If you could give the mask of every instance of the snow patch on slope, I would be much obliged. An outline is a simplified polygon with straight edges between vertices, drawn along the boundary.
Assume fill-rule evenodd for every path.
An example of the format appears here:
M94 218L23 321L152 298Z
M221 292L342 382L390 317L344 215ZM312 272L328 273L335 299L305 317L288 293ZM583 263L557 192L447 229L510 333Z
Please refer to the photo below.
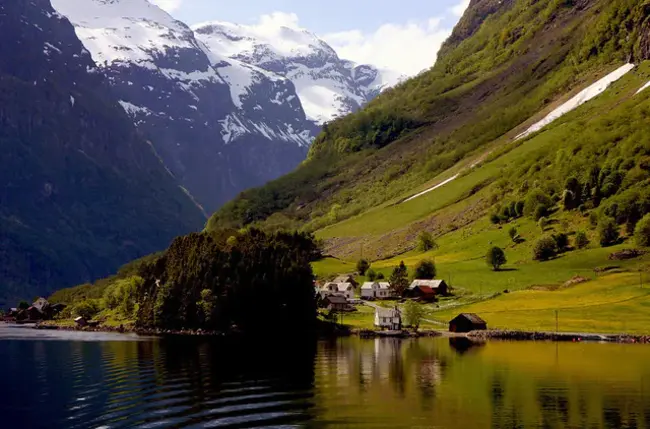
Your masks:
M556 109L540 121L532 126L527 130L516 137L515 141L538 131L568 113L585 103L591 100L601 94L612 84L634 69L635 65L629 63L616 70L582 91L574 97Z
M635 94L636 95L637 95L642 92L648 88L650 88L650 82L648 82L639 89Z

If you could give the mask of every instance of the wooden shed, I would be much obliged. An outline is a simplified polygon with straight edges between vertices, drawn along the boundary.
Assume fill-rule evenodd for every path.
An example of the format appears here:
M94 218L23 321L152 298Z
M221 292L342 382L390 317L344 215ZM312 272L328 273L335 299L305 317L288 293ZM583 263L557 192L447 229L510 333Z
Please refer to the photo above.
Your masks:
M487 323L481 318L477 315L473 313L462 313L455 318L449 322L449 331L459 333L465 333L478 330L487 330Z

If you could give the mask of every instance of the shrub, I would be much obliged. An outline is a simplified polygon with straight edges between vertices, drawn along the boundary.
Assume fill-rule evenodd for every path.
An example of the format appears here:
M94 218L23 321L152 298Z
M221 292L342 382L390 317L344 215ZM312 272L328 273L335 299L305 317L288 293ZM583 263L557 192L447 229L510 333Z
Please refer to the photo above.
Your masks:
M494 271L499 271L500 267L507 263L507 259L504 252L501 248L495 246L491 248L488 252L486 256L486 263L493 268Z
M543 205L538 205L534 213L533 218L533 219L537 221L542 218L547 216L549 211L547 206Z
M635 229L634 234L635 241L638 246L646 247L650 247L650 213L641 219L637 224Z
M575 246L580 249L582 249L588 246L589 242L589 240L586 233L582 231L580 231L576 233L575 240Z
M370 267L370 265L368 261L364 259L360 259L356 264L356 268L360 275L365 275L365 274Z
M554 234L552 237L555 242L558 251L561 252L565 251L569 244L569 239L567 234L565 233L557 233L559 234Z
M537 220L541 217L546 215L548 211L548 208L552 206L552 201L549 196L540 190L537 189L530 192L527 196L525 200L524 207L524 214L527 216L533 216ZM540 210L544 213L538 216L537 216L540 211ZM539 208L543 206L543 210Z
M383 280L385 279L385 275L381 272L380 271L377 275L376 280Z
M556 242L550 237L544 237L537 241L533 249L533 254L534 260L545 261L550 259L555 256L557 252L556 247Z
M593 228L597 227L599 219L598 213L596 212L591 212L589 216L589 221L592 228Z
M525 204L524 201L517 201L515 205L515 210L517 218L518 217L520 217L524 215L524 208Z
M495 213L490 216L490 220L492 224L499 224L501 221L501 217L497 214Z
M513 242L517 242L518 234L516 227L511 227L508 232L509 236Z
M436 267L434 262L430 260L422 260L416 265L414 274L416 279L421 279L430 280L435 278L437 273Z
M375 281L377 278L377 274L371 267L366 273L366 277L371 281Z
M619 238L619 231L618 227L615 222L613 218L604 218L599 222L598 227L599 241L601 246L604 247L610 246L616 243Z
M545 217L541 217L538 221L538 225L542 232L543 232L548 224L548 219Z
M438 246L433 237L432 234L426 231L422 231L418 237L418 247L419 251L424 252L431 250L437 249Z

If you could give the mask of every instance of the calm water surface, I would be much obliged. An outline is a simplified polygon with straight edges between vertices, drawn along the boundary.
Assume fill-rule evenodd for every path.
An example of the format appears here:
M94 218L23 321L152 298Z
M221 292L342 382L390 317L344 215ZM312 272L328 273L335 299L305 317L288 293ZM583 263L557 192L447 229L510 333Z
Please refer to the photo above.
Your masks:
M172 340L148 339L118 335L46 332L0 326L0 426L15 428L167 428L195 427L240 428L260 427L305 428L348 427L385 428L650 428L650 347L641 345L524 343L493 342L482 345L440 339L396 340L360 340L355 338L316 342L293 340L289 343L253 344L199 340L190 338Z

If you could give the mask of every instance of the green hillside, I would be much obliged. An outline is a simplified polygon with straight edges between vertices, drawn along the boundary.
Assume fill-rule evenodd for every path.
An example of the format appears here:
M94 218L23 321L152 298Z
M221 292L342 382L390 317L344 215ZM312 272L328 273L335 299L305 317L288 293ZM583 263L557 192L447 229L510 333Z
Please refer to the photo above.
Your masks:
M648 332L646 312L650 299L644 288L650 257L642 251L627 258L625 250L650 245L650 218L642 220L650 211L650 89L638 92L650 79L650 1L616 0L474 0L445 45L434 68L384 93L359 112L326 125L305 162L294 172L262 187L247 191L213 215L206 226L207 232L252 226L267 230L301 230L315 233L329 257L313 264L314 273L322 279L354 271L360 257L370 260L373 270L389 277L393 268L403 260L411 272L422 259L434 259L440 277L448 281L456 294L427 309L429 323L446 320L461 309L485 314L492 326L503 328L553 329L556 309L565 316L564 330ZM524 131L591 85L630 62L636 66L594 98L535 133L517 139ZM504 250L508 262L495 272L485 262L486 253L495 246ZM421 233L430 232L438 246L425 252L416 248ZM629 322L618 320L623 311Z
M422 259L435 259L440 277L450 280L459 295L438 315L433 307L431 318L442 320L469 303L468 309L489 313L493 304L505 311L525 299L541 299L536 311L553 313L563 299L564 307L581 306L581 296L601 296L603 289L609 291L590 311L582 310L572 326L614 332L622 326L610 324L612 312L623 311L640 316L630 330L642 331L644 309L650 302L644 292L630 292L644 277L648 256L613 262L611 254L637 246L633 236L637 224L650 210L650 91L637 93L650 79L650 40L646 30L650 20L650 1L489 1L474 1L439 54L438 62L431 70L381 95L362 111L328 124L313 146L307 161L297 171L261 188L247 191L212 216L206 229L252 225L270 229L295 228L313 232L325 243L325 252L334 257L314 264L316 274L323 278L355 270L355 263L362 255L387 276L402 259L411 268ZM628 63L637 67L609 86L606 91L537 132L519 140L517 136L587 87ZM546 262L535 261L534 250L541 239L569 240ZM509 261L505 271L493 272L485 264L485 254L492 245L503 248ZM548 328L549 323L530 322L540 313L530 312L527 317L496 318L499 327ZM424 253L416 250L418 235L425 231L432 233L440 248ZM574 294L552 295L575 276L589 281ZM511 294L502 306L500 292L541 289L555 297ZM601 241L602 231L609 224L610 239ZM515 244L508 234L513 227L520 239ZM441 184L439 188L410 200L415 195ZM588 238L586 246L578 244L577 236ZM591 324L585 322L585 312L591 314Z

